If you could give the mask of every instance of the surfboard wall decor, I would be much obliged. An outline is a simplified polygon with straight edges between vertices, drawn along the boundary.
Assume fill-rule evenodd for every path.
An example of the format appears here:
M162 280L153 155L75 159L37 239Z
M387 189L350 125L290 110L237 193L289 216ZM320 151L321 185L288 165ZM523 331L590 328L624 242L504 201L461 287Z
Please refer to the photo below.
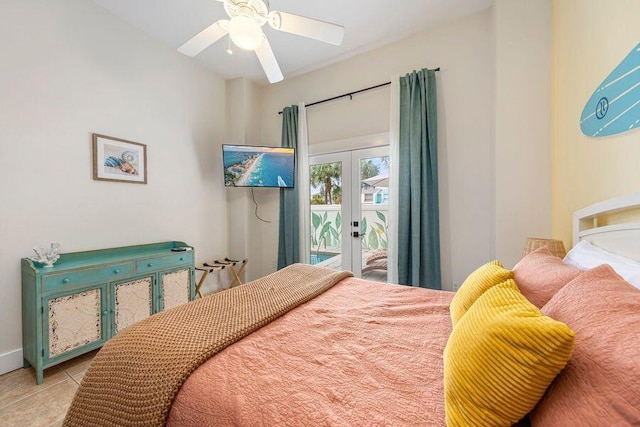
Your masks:
M592 137L604 137L619 134L640 127L640 45L639 43L606 78L598 87L585 105L580 121L581 130L586 135Z

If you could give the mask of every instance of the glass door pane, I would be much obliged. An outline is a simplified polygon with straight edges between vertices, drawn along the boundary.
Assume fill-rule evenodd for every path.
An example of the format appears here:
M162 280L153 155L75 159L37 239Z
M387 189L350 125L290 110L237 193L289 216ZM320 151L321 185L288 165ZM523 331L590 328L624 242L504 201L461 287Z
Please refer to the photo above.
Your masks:
M356 276L383 282L387 282L387 263L389 196L389 152L387 146L365 149L361 149L310 157L310 264L333 268L353 271Z
M360 222L359 232L360 244L353 244L354 271L360 271L359 276L365 279L378 281L387 282L387 266L389 199L389 164L388 147L379 147L374 149L358 150L353 152L354 173L358 174L352 178L357 182L358 188L354 187L354 194L358 195L353 202L358 206Z
M311 206L310 264L335 269L350 269L350 261L348 256L343 256L345 252L344 245L349 244L348 240L343 239L343 221L345 217L343 198L349 196L343 192L345 166L350 164L344 161L344 154L317 156L310 160L310 202Z

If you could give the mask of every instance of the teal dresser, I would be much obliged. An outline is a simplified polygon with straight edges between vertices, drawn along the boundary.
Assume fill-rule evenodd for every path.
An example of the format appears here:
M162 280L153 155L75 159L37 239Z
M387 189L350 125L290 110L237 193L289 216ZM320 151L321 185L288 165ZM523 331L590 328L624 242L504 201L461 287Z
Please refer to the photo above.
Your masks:
M22 295L23 349L24 367L34 366L38 385L42 382L44 369L100 347L120 330L153 314L194 299L195 289L194 251L175 252L171 249L189 245L174 241L153 244L62 254L53 267L46 268L28 258L22 258Z

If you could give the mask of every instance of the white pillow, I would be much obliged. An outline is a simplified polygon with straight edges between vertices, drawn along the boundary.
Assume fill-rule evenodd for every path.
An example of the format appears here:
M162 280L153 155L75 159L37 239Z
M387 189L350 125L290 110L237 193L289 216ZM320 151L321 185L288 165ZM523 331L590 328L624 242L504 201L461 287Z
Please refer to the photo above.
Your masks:
M634 260L605 250L594 245L586 240L582 240L571 249L564 258L565 263L579 269L586 270L591 269L603 264L608 264L624 279L635 287L640 289L640 262Z

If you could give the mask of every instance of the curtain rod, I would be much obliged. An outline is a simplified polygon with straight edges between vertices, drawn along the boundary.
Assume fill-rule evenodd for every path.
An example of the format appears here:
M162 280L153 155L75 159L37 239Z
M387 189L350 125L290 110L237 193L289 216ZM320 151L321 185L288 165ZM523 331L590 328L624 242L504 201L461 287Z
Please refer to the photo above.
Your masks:
M318 101L305 105L306 107L310 107L319 104L345 97L351 97L356 94L378 88L386 86L391 84L391 82L384 83L373 86L352 92L347 93L326 99ZM436 68L432 71L440 72L440 68ZM278 114L282 114L284 112L279 110Z

